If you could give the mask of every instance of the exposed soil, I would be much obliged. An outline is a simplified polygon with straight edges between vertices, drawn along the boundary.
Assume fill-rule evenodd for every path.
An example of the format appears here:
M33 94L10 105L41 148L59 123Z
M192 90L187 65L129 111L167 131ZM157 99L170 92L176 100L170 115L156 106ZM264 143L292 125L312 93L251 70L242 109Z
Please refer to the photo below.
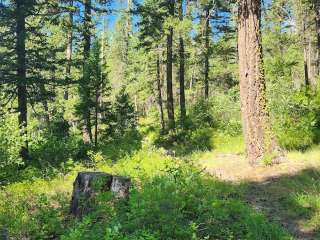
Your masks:
M283 203L287 200L289 192L285 184L298 182L301 177L306 176L312 176L315 174L320 177L320 156L314 155L300 159L296 156L277 165L271 166L262 166L252 167L245 159L243 155L228 153L221 154L216 153L204 157L200 162L206 169L209 173L214 175L223 180L237 184L243 183L247 186L245 194L246 201L255 209L262 212L268 217L270 221L278 223L284 227L297 239L311 240L320 239L320 230L315 227L306 227L305 222L309 220L305 215L298 216L291 213L296 211L285 207Z

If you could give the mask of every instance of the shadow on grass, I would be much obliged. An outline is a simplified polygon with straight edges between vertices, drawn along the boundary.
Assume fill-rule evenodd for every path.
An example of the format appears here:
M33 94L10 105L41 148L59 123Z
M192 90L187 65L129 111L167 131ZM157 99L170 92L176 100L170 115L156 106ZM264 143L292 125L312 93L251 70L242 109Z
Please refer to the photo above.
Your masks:
M279 223L289 230L289 232L298 239L320 239L320 172L318 169L310 168L301 171L293 175L285 175L274 178L270 178L262 182L248 182L246 193L246 198L249 204L259 211L260 211L267 215L271 220Z
M180 157L186 156L192 154L193 152L204 151L209 151L213 150L213 128L203 128L199 129L176 130L175 132L170 132L165 135L160 135L160 133L154 143L157 147L166 149L169 155L172 155Z
M98 149L97 150L102 152L105 157L106 155L106 158L110 159L115 162L116 161L126 156L131 155L142 148L142 140L143 140L142 136L138 131L134 129L126 132L122 135L114 138L100 145Z

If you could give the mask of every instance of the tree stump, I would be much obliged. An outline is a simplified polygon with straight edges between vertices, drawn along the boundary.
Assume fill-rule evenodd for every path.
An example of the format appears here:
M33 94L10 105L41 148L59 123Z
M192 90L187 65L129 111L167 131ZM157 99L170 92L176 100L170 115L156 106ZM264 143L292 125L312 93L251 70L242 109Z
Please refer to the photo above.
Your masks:
M0 240L9 240L9 233L7 228L3 227L0 232Z
M111 187L111 192L113 192L118 199L127 199L129 195L129 190L131 183L131 182L130 178L125 177L121 176L113 176Z
M81 218L88 213L95 207L91 204L97 194L110 191L115 195L116 199L127 199L129 195L129 190L131 183L130 178L119 176L113 176L109 174L101 172L80 172L74 182L73 187L73 191L70 210L72 215L78 218Z

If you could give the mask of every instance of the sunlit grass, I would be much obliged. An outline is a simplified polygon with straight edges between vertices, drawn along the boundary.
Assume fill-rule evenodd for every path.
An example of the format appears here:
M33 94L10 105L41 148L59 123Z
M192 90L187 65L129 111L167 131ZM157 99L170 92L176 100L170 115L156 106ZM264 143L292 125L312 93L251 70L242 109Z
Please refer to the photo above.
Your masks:
M244 143L243 136L241 135L235 136L231 136L222 132L215 132L213 138L212 137L213 141L214 150L215 152L226 153L234 153L239 154L244 153Z
M308 149L305 151L291 151L287 153L287 155L288 159L296 161L320 161L320 145L316 146L314 146L309 149Z

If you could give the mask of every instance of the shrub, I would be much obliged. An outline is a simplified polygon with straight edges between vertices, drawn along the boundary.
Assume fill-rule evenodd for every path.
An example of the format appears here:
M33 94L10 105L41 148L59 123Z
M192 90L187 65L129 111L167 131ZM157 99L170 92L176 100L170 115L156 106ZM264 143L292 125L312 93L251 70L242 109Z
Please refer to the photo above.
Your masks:
M173 131L166 135L159 135L155 142L156 145L164 148L170 151L175 153L173 154L179 156L182 155L186 155L191 153L195 151L202 151L211 150L213 147L213 129L209 128L198 128L194 129L180 129L173 133Z
M291 239L287 233L278 226L268 223L263 215L256 213L241 202L241 195L235 186L220 182L202 174L197 167L184 163L175 162L166 168L164 175L146 179L131 191L129 202L125 204L119 203L114 207L114 212L107 214L97 212L82 221L61 239L67 240L78 239L128 239L132 240L153 239L183 240L188 239L219 239L223 240L236 239L245 239L249 240L264 239L282 240ZM108 220L104 221L105 217L109 216Z
M32 142L31 142L30 146L31 158L36 160L32 162L38 167L40 167L43 169L50 169L50 167L56 168L62 166L60 165L64 164L75 157L78 147L78 140L74 137L64 138L60 138L56 136L50 136L50 135L45 138L40 137Z
M0 117L0 173L0 178L5 177L1 175L6 173L6 174L10 173L11 169L23 164L20 154L21 147L24 146L24 142L27 136L21 136L17 121L17 115L5 115Z
M280 143L284 148L289 149L298 149L303 150L312 145L316 140L318 138L317 133L317 125L319 124L320 120L319 116L320 108L318 104L319 102L320 94L316 95L310 95L303 92L296 92L286 96L286 98L282 100L282 102L277 103L277 107L273 107L274 129L276 133Z
M189 121L191 121L192 125L191 127L195 126L198 128L213 127L214 123L214 117L211 113L212 106L212 102L209 101L204 99L201 99L193 105L190 110L189 117Z
M241 114L240 107L240 101L239 92L238 88L233 88L222 94L218 93L212 97L211 102L212 107L211 109L211 113L215 120L215 127L220 131L224 132L229 135L234 136L240 135L242 132Z

